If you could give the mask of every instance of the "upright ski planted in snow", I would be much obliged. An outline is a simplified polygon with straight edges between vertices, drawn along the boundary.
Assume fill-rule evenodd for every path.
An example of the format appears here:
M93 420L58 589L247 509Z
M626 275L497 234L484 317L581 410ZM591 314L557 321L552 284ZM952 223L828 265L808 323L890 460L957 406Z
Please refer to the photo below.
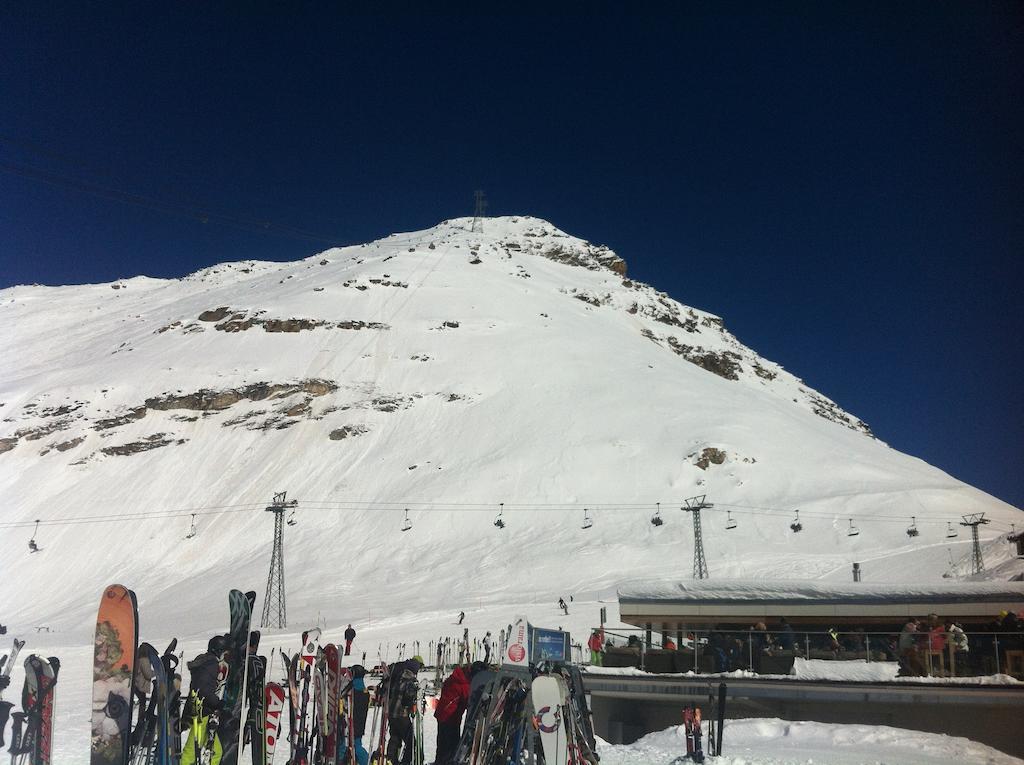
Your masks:
M547 765L567 765L568 757L568 745L567 732L564 717L566 711L564 706L568 697L567 687L560 677L548 676L540 676L533 679L530 693L535 716L535 724L539 733Z
M98 613L94 645L92 725L90 765L123 765L127 762L133 701L132 686L138 637L138 614L135 594L121 585L110 585L103 593Z
M230 628L229 635L228 672L223 697L224 703L221 714L219 735L223 749L220 765L237 765L241 740L243 717L245 705L245 679L248 668L248 658L250 642L250 627L252 608L255 598L255 592L244 593L238 590L231 590L229 594Z
M14 714L14 726L10 751L12 755L12 765L50 765L52 761L53 722L55 690L60 663L56 657L44 658L32 654L25 662L25 680L22 697L22 711Z

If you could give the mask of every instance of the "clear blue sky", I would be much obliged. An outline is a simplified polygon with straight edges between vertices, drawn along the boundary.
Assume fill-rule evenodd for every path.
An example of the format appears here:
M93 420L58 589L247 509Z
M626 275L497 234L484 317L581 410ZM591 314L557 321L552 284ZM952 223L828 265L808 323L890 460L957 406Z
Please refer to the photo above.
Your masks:
M975 0L959 3L676 3L489 6L486 13L469 4L367 4L365 12L339 11L340 3L5 3L0 11L0 285L105 281L129 275L178 276L211 263L247 258L289 259L470 213L474 188L485 188L494 214L534 214L582 237L612 246L629 262L632 274L686 303L720 314L739 338L868 422L882 439L1016 505L1024 508L1024 424L1022 258L1024 251L1024 4Z

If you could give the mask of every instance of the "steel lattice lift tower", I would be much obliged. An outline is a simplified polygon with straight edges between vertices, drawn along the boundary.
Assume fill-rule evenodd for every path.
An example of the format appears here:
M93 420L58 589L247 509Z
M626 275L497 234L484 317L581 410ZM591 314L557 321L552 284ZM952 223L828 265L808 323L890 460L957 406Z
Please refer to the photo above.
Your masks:
M483 233L483 221L487 206L487 202L483 190L477 190L474 192L475 204L474 218L472 223L471 232L479 233Z
M286 501L286 491L274 495L272 503L265 511L274 513L274 539L272 555L265 596L261 627L271 627L282 628L287 626L283 554L284 512L297 506L297 500Z
M980 525L988 524L990 521L984 518L984 513L976 513L962 516L963 520L959 525L971 528L973 544L972 567L972 573L977 574L985 569L979 537L979 533L978 529Z
M705 502L706 494L684 500L686 506L680 509L693 514L694 540L693 579L708 579L709 575L703 547L700 510L714 507L713 504Z

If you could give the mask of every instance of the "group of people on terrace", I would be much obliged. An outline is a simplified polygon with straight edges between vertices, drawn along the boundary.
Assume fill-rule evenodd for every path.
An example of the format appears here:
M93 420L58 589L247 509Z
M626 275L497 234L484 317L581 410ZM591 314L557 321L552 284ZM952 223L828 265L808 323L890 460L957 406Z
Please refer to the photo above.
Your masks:
M1004 610L988 624L967 624L955 619L942 619L936 613L909 619L899 631L891 631L893 625L830 627L800 625L796 630L786 618L780 618L769 627L763 620L745 628L729 625L688 632L673 639L667 631L662 633L661 650L696 653L693 666L701 671L727 672L741 669L771 673L778 672L779 660L798 656L808 659L857 659L898 662L900 676L955 676L1003 673L1024 674L1024 616ZM625 646L619 646L601 629L592 631L589 644L592 665L601 665L608 651L625 649L641 652L660 647L657 642L636 633L628 635Z

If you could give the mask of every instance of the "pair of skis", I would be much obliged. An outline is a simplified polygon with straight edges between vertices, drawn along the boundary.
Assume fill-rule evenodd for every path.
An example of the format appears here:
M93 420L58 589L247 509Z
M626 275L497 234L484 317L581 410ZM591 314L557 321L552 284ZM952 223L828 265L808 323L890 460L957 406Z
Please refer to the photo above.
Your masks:
M132 713L134 697L133 690L138 640L138 613L135 593L121 585L110 585L103 593L98 611L94 645L92 713L92 730L90 752L90 765L124 765L129 762Z
M0 678L9 678L11 673L12 668L21 650L25 646L25 641L15 638L11 652L0 658ZM12 702L3 700L3 693L0 689L0 747L4 746L5 731L10 714L14 706Z
M290 657L285 652L281 653L286 673L289 727L290 765L307 765L311 762L333 762L328 758L336 757L337 694L340 675L340 655L336 646L319 647L321 629L315 628L302 634L302 650ZM285 689L277 684L267 685L267 706L280 704L279 716L283 716L283 710ZM268 731L267 740L272 736Z
M683 726L686 745L686 755L676 758L670 765L681 765L688 761L702 763L705 759L703 745L702 712L700 707L685 706L683 710ZM708 719L708 749L711 756L720 756L722 752L726 691L726 683L721 683L718 688L717 707L717 716ZM714 692L709 684L709 707L713 707L716 702Z
M314 688L313 725L315 737L314 760L319 765L336 765L338 753L338 708L341 677L340 668L340 653L336 645L330 644L318 650L317 657L313 667L314 679Z
M254 591L244 592L232 589L229 594L229 608L230 626L228 636L227 674L222 697L223 703L218 722L222 753L220 765L237 765L244 742L247 701L247 680L250 667L249 657L255 653L260 637L258 632L250 633L252 611L256 596Z
M139 720L132 734L130 743L131 765L176 765L180 747L180 738L177 734L176 722L180 715L180 694L175 686L175 670L179 660L174 652L178 642L174 638L162 655L150 643L143 643L138 647L134 683L140 711Z
M13 713L11 743L9 751L12 756L12 765L50 765L52 760L53 727L55 688L60 668L60 661L55 657L44 658L33 654L25 660L25 681L22 694L22 710Z

